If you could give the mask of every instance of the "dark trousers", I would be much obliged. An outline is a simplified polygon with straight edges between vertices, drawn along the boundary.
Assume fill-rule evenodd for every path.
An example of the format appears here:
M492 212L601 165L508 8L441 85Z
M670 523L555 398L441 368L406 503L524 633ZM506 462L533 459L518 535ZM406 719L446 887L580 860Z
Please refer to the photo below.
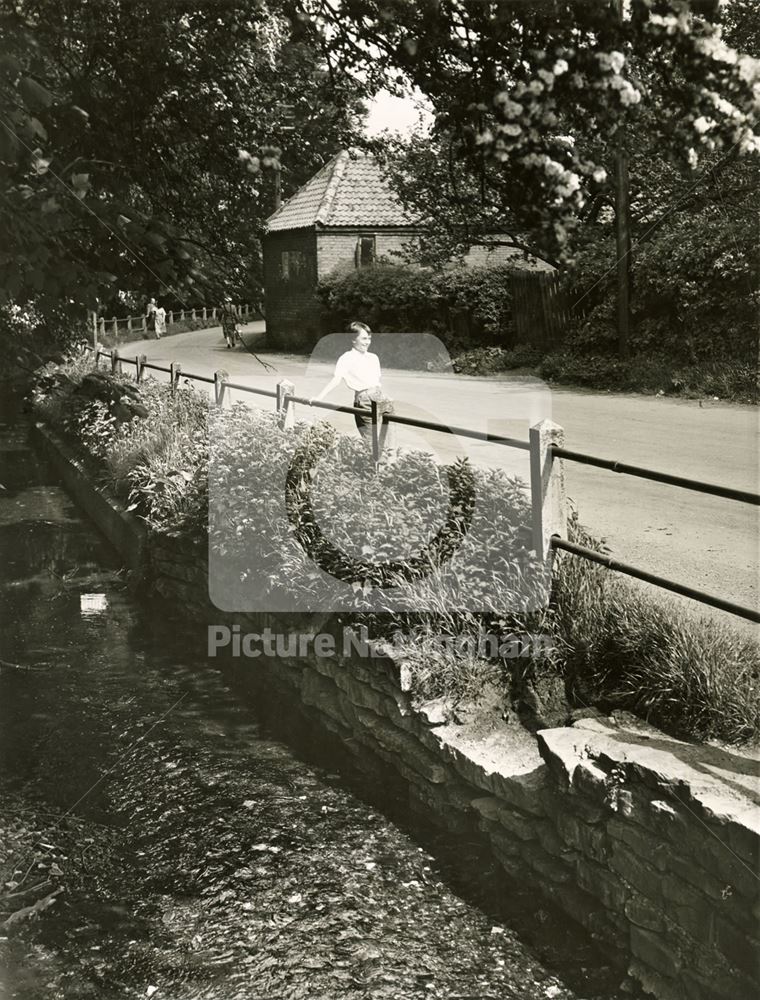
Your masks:
M355 414L355 422L360 435L371 448L372 442L372 429L371 402L375 401L378 405L378 417L381 422L383 413L390 414L394 413L393 401L383 395L381 391L376 389L371 389L355 393L354 407L368 410L366 415ZM379 444L382 451L389 428L388 423L382 421L380 428Z

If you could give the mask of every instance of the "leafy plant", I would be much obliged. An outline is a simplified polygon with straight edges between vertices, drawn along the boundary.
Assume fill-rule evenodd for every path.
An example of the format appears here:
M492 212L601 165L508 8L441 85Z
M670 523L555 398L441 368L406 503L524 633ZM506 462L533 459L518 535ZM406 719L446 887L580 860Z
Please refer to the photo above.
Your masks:
M141 390L150 418L116 425L102 403L87 400L76 410L74 386L90 370L80 354L60 368L46 367L35 390L36 412L68 429L101 465L108 483L158 532L201 543L207 539L232 587L240 587L244 596L286 594L304 602L331 596L314 560L315 553L339 577L345 558L368 567L355 587L350 623L366 624L374 637L394 637L411 665L414 691L422 699L443 697L453 712L463 702L479 702L500 691L505 707L537 687L564 689L575 704L629 709L679 737L744 742L760 736L760 652L756 643L711 620L696 621L676 603L653 599L605 569L566 554L557 558L551 604L546 608L546 582L530 553L529 504L523 485L498 470L476 470L463 463L441 468L425 453L404 453L377 473L362 441L338 437L329 423L280 429L274 414L238 405L229 410L209 411L207 398L183 385L173 397L166 385L148 381ZM470 559L429 562L413 584L399 572L393 609L376 583L376 566L400 558L412 562L444 518L449 498L454 498L453 536L471 519L460 549ZM476 640L483 630L501 635L553 636L554 648L547 654L513 658L479 651ZM448 574L451 566L481 611L470 613ZM591 548L603 547L573 520L570 537ZM440 644L444 637L476 641L470 649ZM295 466L288 519L284 484ZM466 494L472 486L480 502L468 512Z
M512 336L510 276L513 268L506 266L461 266L435 270L409 265L382 263L375 266L328 277L319 286L318 293L325 307L324 324L344 327L349 321L360 317L375 330L390 332L434 332L449 346L487 342L504 342Z

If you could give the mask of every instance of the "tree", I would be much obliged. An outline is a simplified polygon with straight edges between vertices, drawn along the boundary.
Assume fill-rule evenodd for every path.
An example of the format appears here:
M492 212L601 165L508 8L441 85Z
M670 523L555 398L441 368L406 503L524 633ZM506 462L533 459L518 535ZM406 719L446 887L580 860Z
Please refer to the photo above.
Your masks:
M509 175L486 158L474 165L454 134L440 131L432 135L418 132L408 137L385 136L371 143L371 148L383 165L392 187L409 214L425 230L407 250L407 255L425 265L440 266L465 253L474 245L508 246L536 256L555 266L560 262L553 252L541 249L540 235L527 229L520 230L516 215L510 206Z
M594 155L594 146L604 152L617 135L649 111L653 140L685 164L697 165L701 151L729 149L756 153L760 147L755 121L760 102L760 63L723 42L719 25L693 13L689 0L631 0L631 17L621 22L613 5L599 0L538 0L529 4L513 0L473 3L463 0L425 0L411 5L402 0L300 0L305 15L330 32L331 54L336 66L358 68L372 78L401 76L428 96L438 114L436 128L475 175L484 174L486 187L499 170L509 182L496 185L508 226L538 233L546 253L566 256L571 235L595 195L608 189L607 156Z
M757 354L758 265L754 219L760 166L757 155L742 156L740 146L706 152L699 163L686 164L660 148L651 119L657 109L648 108L629 129L628 142L631 170L634 302L633 346L640 352L663 353L688 363L727 359L752 363ZM611 275L609 260L613 249L608 225L612 203L602 191L588 216L586 229L578 241L575 263L569 274L571 301L578 309L578 329L572 339L576 346L597 351L610 350ZM723 36L729 45L740 46L754 59L760 54L760 16L755 4L746 0L732 0L722 11Z
M122 289L196 303L226 290L240 294L256 289L260 266L258 240L265 217L272 211L272 173L281 166L285 193L302 184L328 157L355 137L361 111L361 90L329 72L317 37L305 31L286 1L211 0L201 5L185 0L102 0L97 4L66 0L1 0L0 25L4 39L0 67L0 222L7 237L0 253L0 291L8 299L50 305L69 301L78 308ZM278 146L286 151L280 164Z

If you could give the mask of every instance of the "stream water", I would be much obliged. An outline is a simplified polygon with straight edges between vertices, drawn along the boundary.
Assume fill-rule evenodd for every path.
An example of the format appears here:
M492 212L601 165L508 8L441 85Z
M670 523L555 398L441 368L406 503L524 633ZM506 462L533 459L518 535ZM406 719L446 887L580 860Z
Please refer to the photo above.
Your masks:
M248 1000L373 998L471 1000L614 998L623 975L564 922L504 880L479 847L408 825L403 802L386 789L371 796L346 762L304 736L300 725L205 660L201 626L181 631L161 609L131 597L118 561L28 448L25 425L6 412L0 440L0 998L147 998L179 1000Z

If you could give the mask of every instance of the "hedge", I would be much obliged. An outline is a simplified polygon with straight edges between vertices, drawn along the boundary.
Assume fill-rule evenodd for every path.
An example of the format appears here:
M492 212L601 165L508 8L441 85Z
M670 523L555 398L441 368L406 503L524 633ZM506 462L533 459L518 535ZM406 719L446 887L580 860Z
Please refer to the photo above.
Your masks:
M460 267L439 271L388 262L323 279L317 291L323 305L323 327L331 330L344 327L353 320L362 320L379 332L403 332L409 330L436 334L449 347L480 343L501 344L510 342L513 336L510 279L513 269L509 267Z

